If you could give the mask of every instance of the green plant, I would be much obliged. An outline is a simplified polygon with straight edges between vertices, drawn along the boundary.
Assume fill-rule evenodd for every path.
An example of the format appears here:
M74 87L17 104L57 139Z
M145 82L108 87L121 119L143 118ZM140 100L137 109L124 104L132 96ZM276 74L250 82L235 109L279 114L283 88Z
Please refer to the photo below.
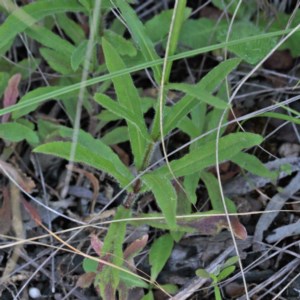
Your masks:
M254 6L246 4L237 16L237 20L228 36L229 24L223 20L216 25L214 21L204 18L197 20L188 18L191 11L184 0L177 1L174 10L165 11L143 24L129 4L124 0L102 1L101 15L105 16L112 8L117 7L123 18L131 35L130 40L123 37L126 27L116 19L109 28L105 28L104 21L96 22L93 36L88 40L83 30L67 13L78 12L89 18L92 25L94 1L56 0L35 1L18 10L11 2L8 11L3 9L6 14L11 12L0 29L0 50L2 54L11 47L16 36L22 33L40 46L38 53L51 70L61 75L51 86L39 87L26 93L16 105L11 101L0 111L0 115L11 113L11 121L0 125L0 134L3 139L13 142L25 140L34 148L33 152L54 155L68 160L74 147L74 162L85 164L109 174L127 194L123 204L119 208L102 244L94 239L91 243L98 256L118 267L114 268L85 260L84 269L93 281L100 295L105 299L110 299L117 293L127 295L129 287L138 286L149 290L147 297L151 299L151 289L170 254L174 241L178 241L183 233L195 231L202 234L215 234L223 228L232 228L235 237L246 238L246 230L235 216L226 217L226 207L231 214L237 211L230 198L222 202L222 191L216 178L208 169L229 160L246 170L260 176L275 178L275 173L271 172L253 155L244 151L263 143L263 137L258 134L243 132L226 133L227 117L219 124L223 114L227 115L232 106L229 102L231 87L226 84L227 77L242 63L256 64L271 51L280 35L292 31L281 27L275 21L272 31L265 33L262 21L257 27L250 18L255 10ZM127 224L138 226L143 223L167 231L151 244L149 258L151 266L150 283L142 282L136 277L129 278L118 268L128 268L127 260L132 257L126 251L133 243L124 248ZM231 53L231 57L218 64L200 80L192 84L171 82L170 77L173 61L225 48ZM25 116L37 110L41 103L50 99L60 101L66 113L70 127L59 125L43 119L36 120L36 127ZM76 128L76 106L73 102L81 88L83 106L88 115L97 120L97 129L101 129L115 121L123 122L121 127L111 128L99 138L82 129ZM159 89L157 98L143 97L133 81L131 72L150 68L154 80ZM191 142L186 152L176 159L166 154L165 139L177 128L187 135ZM143 194L152 192L160 212L149 214L135 214L135 205ZM197 201L196 192L199 181L204 182L210 199L212 210L199 213L192 213ZM129 141L133 161L131 170L109 146ZM153 154L161 145L166 164L161 166L152 166L151 161ZM2 94L7 82L15 73L11 71L0 74ZM50 16L54 14L58 25L69 38L65 40L53 32L56 24ZM179 100L172 106L167 105L167 96L169 91L176 91ZM213 1L216 6L234 4L228 9L231 14L237 6L238 1ZM299 122L297 118L269 113L264 116L283 118L295 123ZM216 283L226 277L221 271L211 279ZM166 50L164 60L157 51L157 44ZM92 74L95 78L81 80L83 71ZM155 113L151 122L146 122L145 115L149 111ZM93 47L87 64L86 57L91 42ZM162 246L168 248L164 255L158 255ZM32 58L36 69L41 59ZM106 92L114 90L115 96L110 98ZM221 137L217 140L217 130L220 126ZM218 162L216 158L216 139L218 143ZM17 64L20 70L27 60ZM136 246L140 252L145 244ZM43 19L44 27L37 23ZM283 47L292 47L287 42ZM113 239L117 233L120 239ZM22 130L22 136L17 135Z
M137 287L148 288L148 284L142 280L137 276L132 276L130 272L136 274L136 268L133 259L147 244L148 236L146 235L128 245L124 252L122 250L123 241L125 237L126 223L117 224L117 223L111 225L110 229L103 242L95 235L91 235L91 244L94 250L102 260L106 261L115 265L115 266L122 267L129 272L119 272L119 269L113 269L113 273L109 266L87 258L84 259L83 268L86 273L85 275L80 277L77 285L81 287L88 287L93 281L99 293L108 299L113 299L116 291L118 291L119 295L122 299L126 299L130 288ZM127 218L130 211L120 207L116 215L116 218ZM122 258L124 255L124 261Z
M130 75L126 74L112 78L117 100L112 99L103 93L94 94L94 100L108 111L118 118L126 120L129 140L133 156L135 171L142 174L136 181L133 176L111 149L100 140L96 140L87 133L80 131L76 145L75 160L98 168L113 176L128 193L123 205L128 209L127 217L141 193L152 192L167 224L156 223L156 227L170 229L174 240L179 238L175 231L190 231L194 228L200 232L202 228L210 227L209 233L214 234L227 225L226 217L206 217L200 214L194 217L202 218L202 223L192 220L182 223L176 221L176 214L191 214L191 206L195 201L194 195L199 179L203 179L210 191L219 191L218 186L213 176L204 172L205 168L215 165L215 135L213 134L204 139L192 144L189 153L182 157L152 171L144 172L149 166L154 149L160 141L176 127L187 133L192 139L209 130L217 127L219 119L224 109L229 107L222 94L215 96L211 95L233 69L240 63L240 58L226 61L218 66L206 76L197 85L177 84L169 84L169 78L171 63L166 61L164 72L156 66L152 67L155 80L166 85L156 105L154 105L155 115L149 130L144 118L142 101ZM230 159L238 163L242 163L244 168L266 176L274 175L266 169L253 157L242 153L241 150L260 144L263 139L258 135L247 133L234 133L220 138L219 147L220 162ZM132 9L123 1L116 1L117 5L131 30L134 40L140 47L144 59L151 60L158 58L153 44L146 34L143 26L137 18ZM106 299L110 299L115 293L122 281L119 276L120 271L105 267L105 271L99 272L95 281L101 295ZM110 253L115 259L111 262L120 267L123 257L122 247L125 236L120 237L117 244L109 238L117 230L123 232L125 223L111 224L102 251L104 256ZM126 68L125 63L118 51L104 36L101 42L107 68L110 73L118 72ZM72 146L72 142L52 142L37 147L34 151L58 156L68 159ZM182 7L174 11L177 28L173 28L170 34L168 55L172 55L175 51L181 25L184 19ZM187 197L181 197L181 202L185 201L184 210L179 210L177 193L172 182L173 176L177 178L184 177ZM166 93L168 89L179 90L185 94L179 102L171 108L165 107ZM218 195L211 195L213 208L215 213L221 213L225 211ZM151 272L151 280L154 280L166 261L168 254L163 260L155 264L159 269ZM245 234L237 222L233 222L235 235L245 238ZM258 169L251 168L251 165L244 162L255 160ZM206 114L208 104L213 108L210 113ZM59 127L60 132L68 132L66 128ZM72 131L62 136L71 138ZM116 215L116 219L122 219L122 216ZM186 115L191 112L191 119ZM162 114L165 120L162 125ZM214 187L210 188L211 183Z
M223 265L218 267L216 271L212 273L207 272L205 269L199 269L196 271L196 275L203 278L207 278L212 280L212 284L214 289L215 300L221 300L222 298L220 289L218 285L220 283L225 279L229 277L235 270L236 269L235 265L238 261L238 257L234 255L234 257L229 258Z

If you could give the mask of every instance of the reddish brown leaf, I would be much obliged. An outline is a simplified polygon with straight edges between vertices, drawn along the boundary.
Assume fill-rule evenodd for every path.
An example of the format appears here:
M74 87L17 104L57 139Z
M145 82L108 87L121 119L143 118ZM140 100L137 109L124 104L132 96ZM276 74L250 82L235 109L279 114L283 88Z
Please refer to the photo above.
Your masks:
M101 256L101 251L103 246L103 242L94 234L92 234L90 235L91 241L91 245L95 252L100 256Z
M13 75L10 79L4 93L3 104L3 108L11 106L15 104L19 95L18 85L19 85L21 78L21 74L17 73L18 74ZM11 113L9 113L4 115L3 114L1 122L4 123L8 122L8 121L10 117Z
M0 209L0 234L5 234L9 231L11 226L12 216L11 207L9 199L9 190L7 186L3 187L2 196L3 194L2 201L2 205Z
M234 216L230 216L230 220L233 230L234 236L242 240L246 240L247 238L247 233L246 229L240 222L238 218ZM227 229L229 228L227 224Z
M94 281L96 274L97 273L92 272L88 272L83 274L78 278L76 285L78 287L83 288L87 288L91 286L91 285Z
M121 148L117 145L112 145L111 147L117 154L123 163L127 166L131 165L130 164L130 159L128 154Z
M141 251L142 251L147 244L148 240L148 235L146 234L141 237L141 238L134 241L130 244L127 247L124 252L124 258L128 260L129 259L133 258L135 256Z
M191 227L197 230L200 234L207 235L215 235L220 232L223 228L229 229L229 227L226 216L209 216L205 217L200 217L199 219L195 220L182 222L178 222L180 226L181 225ZM229 216L235 238L236 237L243 240L247 239L247 233L245 227L239 222L238 218L234 216Z
M36 223L38 225L42 224L42 221L40 216L37 210L31 203L27 201L22 197L21 196L21 200L23 204L25 209L31 217Z

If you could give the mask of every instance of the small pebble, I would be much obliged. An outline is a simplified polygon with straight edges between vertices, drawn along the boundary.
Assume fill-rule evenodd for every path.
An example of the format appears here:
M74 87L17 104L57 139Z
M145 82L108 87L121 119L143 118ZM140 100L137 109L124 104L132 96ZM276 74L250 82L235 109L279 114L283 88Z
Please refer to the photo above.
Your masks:
M33 299L39 299L37 298L41 297L41 293L39 289L34 287L31 287L29 290L29 296Z

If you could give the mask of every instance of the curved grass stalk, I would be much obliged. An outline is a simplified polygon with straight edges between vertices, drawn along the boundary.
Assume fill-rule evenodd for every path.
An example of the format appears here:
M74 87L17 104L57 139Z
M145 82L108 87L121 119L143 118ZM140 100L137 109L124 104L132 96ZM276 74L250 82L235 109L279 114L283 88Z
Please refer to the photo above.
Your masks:
M225 109L221 117L218 128L217 132L216 143L216 163L217 179L218 179L222 202L224 207L233 241L236 252L239 253L235 238L233 234L232 227L229 217L222 186L220 170L218 166L219 164L219 150L218 152L220 134L222 126L222 123L227 113L227 109ZM281 39L278 43L254 68L242 79L230 98L229 99L229 103L230 105L237 93L245 82L254 74L257 70L275 51L277 49L295 32L300 29L300 24L294 28L287 36ZM246 299L248 300L250 299L248 294L247 285L243 269L242 262L239 256L239 264L241 269L241 273L246 294ZM237 12L237 10L242 1L240 1L235 12ZM228 34L227 39L230 38ZM234 20L234 17L231 19Z
M218 128L216 139L216 166L217 176L220 192L222 203L228 224L235 251L238 258L238 264L240 268L241 275L245 292L246 298L248 300L250 300L244 270L236 240L236 237L234 236L232 223L231 223L228 210L226 203L225 196L223 192L221 180L220 170L219 163L219 150L218 148L221 129L220 127L227 113L227 109L225 109L222 115ZM226 42L228 42L233 24L236 17L239 9L242 3L242 0L240 0L237 5L233 15L231 19L226 37ZM230 99L229 94L229 90L227 76L226 79L226 88L228 99ZM224 50L225 52L225 60L228 54L227 49L227 45ZM231 103L229 100L229 106ZM232 108L229 109L232 111Z
M142 70L149 67L162 64L164 59L156 59L158 60L151 61L119 71L104 75L74 84L59 89L55 91L44 94L33 98L26 102L22 102L2 109L0 109L0 116L14 111L23 109L29 106L41 103L46 100L52 99L65 94L90 86L94 85L98 83L106 81L116 77ZM299 26L292 29L281 30L274 32L258 35L245 38L228 42L221 43L209 46L194 50L186 51L182 53L174 55L168 57L168 61L173 61L194 56L200 54L219 49L221 49L227 46L239 45L246 42L275 37L293 32L293 33L299 30Z

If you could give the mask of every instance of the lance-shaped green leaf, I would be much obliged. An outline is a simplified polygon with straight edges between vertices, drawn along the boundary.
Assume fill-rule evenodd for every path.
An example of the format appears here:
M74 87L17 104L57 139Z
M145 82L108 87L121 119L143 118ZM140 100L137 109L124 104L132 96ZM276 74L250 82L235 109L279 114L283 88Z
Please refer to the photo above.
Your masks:
M177 126L181 131L185 133L192 138L194 137L192 136L199 136L201 133L194 123L190 118L186 116L181 120Z
M127 74L122 76L113 78L113 82L117 96L118 102L124 107L130 110L140 124L144 122L144 118L141 106L141 100L138 94L138 92L133 83L132 79L130 75ZM145 152L147 148L147 142L145 138L141 133L141 130L145 132L145 125L140 125L143 127L140 129L128 122L128 128L131 147L134 157L135 165L138 170L142 167L144 158ZM110 43L104 38L102 40L102 45L104 53L106 65L110 73L121 70L126 68L125 64L118 53Z
M101 139L101 141L107 145L113 145L125 142L129 140L127 126L119 126L106 133Z
M40 20L49 15L64 12L79 12L85 9L75 0L45 0L32 3L22 7L14 10L0 27L0 49L3 47L19 34L27 28L32 26ZM12 9L15 7L11 7Z
M160 272L163 268L167 261L171 253L173 246L174 243L172 238L170 234L167 234L162 236L155 240L155 242L153 243L149 252L149 260L151 267L151 280L156 280L157 277Z
M139 46L144 57L146 61L149 61L159 59L159 57L156 52L153 43L147 35L146 31L143 25L137 16L135 12L127 2L123 0L116 0L115 2L121 12L123 18L128 26L129 30L132 35L134 40ZM155 66L151 69L153 69L155 79L158 84L161 78L161 71L159 66Z
M111 148L106 145L102 140L96 139L86 132L82 130L79 130L78 135L78 143L83 146L90 149L94 154L103 157L108 160L113 164L120 174L122 174L124 178L128 178L129 180L133 180L134 178L130 171L128 169L122 162L118 156L113 152ZM46 140L50 139L52 140L56 138L66 138L71 141L73 134L73 129L63 126L54 124L43 120L39 120L38 125L39 130L39 134Z
M224 209L223 205L219 186L217 180L214 175L208 172L203 171L202 173L201 171L201 178L204 182L208 192L211 204L213 209L219 211L223 211Z
M109 97L107 95L101 94L97 93L99 94L95 94L94 98L96 101L98 103L110 111L122 118L123 118L129 123L135 126L136 128L140 133L143 137L145 139L149 141L151 141L150 135L148 133L147 129L143 120L139 118L137 118L135 114L127 109L127 108L113 100Z
M40 52L42 56L53 70L63 75L65 75L73 73L73 71L69 60L69 56L64 53L58 52L54 50L46 48L40 48Z
M0 137L8 141L15 142L19 142L25 139L28 143L37 145L39 141L39 139L37 135L33 130L28 127L18 123L12 122L8 122L10 123L6 123L0 124Z
M224 109L228 108L228 104L221 99L215 96L203 89L198 87L197 85L193 85L184 83L176 83L174 84L170 84L169 83L168 88L184 92L187 95L191 96L196 99L202 102L204 102L208 104L217 108Z
M29 37L35 40L42 45L61 53L70 57L75 48L71 43L64 39L59 36L48 29L44 27L38 25L34 25L30 28L26 28L25 32Z
M170 166L172 170L176 177L184 176L198 172L208 167L216 164L216 141L210 141L196 149L187 154L181 159L171 161ZM263 138L259 134L245 133L233 133L219 139L219 162L231 159L242 150L248 148L258 145L262 142ZM154 171L153 172L153 176L165 176L168 178L172 178L172 174L170 174L168 167L165 165Z
M224 211L224 208L221 195L219 184L216 178L212 173L204 171L202 171L201 174L201 178L205 184L205 185L207 189L212 207L214 210L222 212ZM225 202L227 209L228 213L236 213L236 207L233 201L228 198L225 198Z
M271 171L267 168L265 166L256 156L246 153L241 152L236 155L230 159L233 162L237 164L242 168L256 175L269 178L275 179L277 176L276 172L272 171Z
M281 113L271 112L267 112L262 114L258 117L264 117L275 118L277 119L289 121L294 123L300 125L300 119L292 116ZM298 111L297 114L299 114Z
M169 225L170 229L176 229L176 221L177 199L177 195L175 190L172 184L169 180L162 176L151 174L146 174L142 176L143 183L144 182L150 191L154 194L156 201L162 212L166 220L166 223Z
M199 86L209 92L213 92L232 71L239 65L242 60L238 58L233 58L222 62L217 66L211 70L208 74L203 77L199 83Z
M75 72L84 61L85 60L88 43L88 40L82 40L82 41L76 48L73 52L71 56L71 67Z
M127 186L133 178L129 170L126 177L122 172L119 171L118 167L120 164L119 159L117 160L112 159L112 157L108 157L95 152L91 150L92 145L84 146L80 144L76 144L76 152L74 160L76 162L83 163L103 171L109 174L115 178L120 184L123 187ZM54 142L50 143L44 144L35 148L34 152L42 153L57 156L68 160L69 159L72 146L72 142Z
M68 15L64 14L59 14L56 16L56 20L59 26L64 32L74 43L78 45L79 43L85 39L85 33L81 25L73 20Z
M126 74L116 78L112 78L114 85L119 103L130 110L137 115L136 118L142 118L143 116L141 105L141 100L137 90L130 75ZM102 44L105 57L105 61L108 69L110 73L121 70L126 69L126 65L124 63L122 59L114 47L104 38L102 40Z
M221 63L209 72L200 82L195 85L198 88L206 91L212 93L221 83L232 70L237 67L241 60L239 59L230 59ZM165 118L164 125L165 129L164 130L165 134L168 133L177 126L182 119L196 106L200 103L194 97L190 95L185 95L182 99L173 106L168 112Z
M137 50L131 40L129 40L125 39L122 35L118 34L111 30L106 30L104 34L105 34L105 38L114 46L120 55L127 55L131 57L133 57L137 54Z
M120 276L120 281L124 284L125 284L127 288L131 288L138 287L147 289L150 286L146 282L134 275L129 273L122 272L118 275Z
M192 175L188 175L184 177L184 183L183 181L184 189L185 191L188 196L186 200L191 201L189 202L196 206L197 199L196 190L198 186L199 182L199 174L194 174Z

